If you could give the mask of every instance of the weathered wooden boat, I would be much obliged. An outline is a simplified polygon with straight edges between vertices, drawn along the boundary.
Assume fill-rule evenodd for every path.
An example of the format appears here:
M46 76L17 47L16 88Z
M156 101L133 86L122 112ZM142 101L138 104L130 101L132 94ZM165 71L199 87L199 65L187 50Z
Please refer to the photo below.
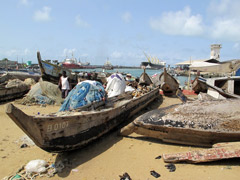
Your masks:
M10 87L5 87L5 84L1 84L0 87L0 102L2 102L6 101L11 100L22 97L24 95L30 90L30 86L27 85L23 83L23 84Z
M176 92L179 88L179 84L177 80L172 76L168 73L167 74L166 68L164 68L164 72L159 75L153 76L152 79L153 82L156 86L160 85L162 90L164 94L165 95L169 95L169 96L177 94L176 93Z
M165 142L180 144L200 146L211 147L213 143L240 141L240 110L239 106L240 100L238 99L227 99L225 100L203 101L190 101L184 104L179 105L175 105L165 108L153 110L146 113L140 116L127 126L121 129L121 133L123 136L127 136L134 132L138 134L154 138L158 138Z
M216 161L224 159L239 158L240 158L240 143L238 142L233 142L229 143L218 143L213 145L212 148L193 151L184 152L168 154L163 154L163 158L164 162L169 163L187 162L190 163L199 163Z
M210 78L206 80L206 84L208 88L208 89L207 93L212 96L218 99L225 98L236 98L240 99L240 76L232 76L228 77Z
M29 72L14 71L11 71L7 72L1 75L0 78L0 84L1 84L9 80L15 79L19 79L19 80L23 81L28 78L32 78L33 79L37 82L38 82L41 76L39 73Z
M120 95L107 100L106 103L102 102L97 102L90 106L80 108L74 111L61 112L45 115L30 116L26 114L12 104L8 104L7 107L6 112L11 119L35 142L35 144L44 150L50 152L59 152L73 150L84 146L108 132L141 110L159 96L159 88L155 88L149 92L137 98L132 98L132 96L126 96ZM94 107L99 107L95 110L90 110Z
M206 83L206 79L203 78L199 76L198 76L193 80L192 84L192 88L197 94L201 92L206 93L207 93L207 88L208 90Z
M72 86L75 86L77 84L78 80L77 74L73 73L72 72L72 71L68 69L51 63L46 61L43 61L41 58L40 52L38 50L37 55L37 57L41 73L42 78L43 80L51 82L55 84L58 84L60 77L62 76L62 72L65 71L66 71L67 76L70 78L70 82Z

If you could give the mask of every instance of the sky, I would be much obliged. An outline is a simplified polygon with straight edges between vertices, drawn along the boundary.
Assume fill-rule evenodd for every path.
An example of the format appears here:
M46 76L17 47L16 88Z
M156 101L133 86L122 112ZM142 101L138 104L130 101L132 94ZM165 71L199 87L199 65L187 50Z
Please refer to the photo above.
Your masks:
M73 56L82 62L89 62L93 65L103 65L107 59L114 65L139 66L142 61L147 61L144 52L163 61L172 66L179 62L191 59L206 59L210 58L210 48L211 44L221 44L222 48L220 52L220 60L224 61L232 59L240 59L240 0L203 0L199 1L187 0L10 0L8 1L0 0L0 59L6 58L20 62L32 61L33 63L37 63L37 51L41 52L42 59L47 59L63 61L67 57L69 58Z

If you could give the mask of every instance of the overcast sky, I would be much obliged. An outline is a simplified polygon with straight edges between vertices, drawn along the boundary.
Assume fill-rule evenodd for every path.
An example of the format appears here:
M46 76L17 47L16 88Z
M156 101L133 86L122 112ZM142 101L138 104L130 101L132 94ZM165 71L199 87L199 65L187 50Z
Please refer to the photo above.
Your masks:
M73 52L74 57L84 62L88 61L92 64L102 65L108 58L113 65L140 65L141 61L146 61L143 51L152 56L164 61L168 64L173 65L178 62L193 59L204 59L210 57L210 45L215 43L222 44L222 47L220 55L221 61L240 58L240 0L203 0L199 1L191 0L13 0L5 1L1 0L0 9L0 59L7 58L12 60L37 62L37 51L40 51L43 59L57 59L61 62L66 56L71 57Z

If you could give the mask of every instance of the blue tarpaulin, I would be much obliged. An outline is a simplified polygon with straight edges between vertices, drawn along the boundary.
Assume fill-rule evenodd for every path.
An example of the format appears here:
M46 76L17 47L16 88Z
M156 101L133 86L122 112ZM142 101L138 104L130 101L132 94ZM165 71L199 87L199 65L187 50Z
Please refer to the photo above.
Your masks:
M95 81L89 82L91 81L83 81L75 86L70 92L64 101L59 111L63 111L72 110L91 103L95 101L102 101L106 94L104 88L100 82Z
M236 76L240 76L240 67L236 72Z

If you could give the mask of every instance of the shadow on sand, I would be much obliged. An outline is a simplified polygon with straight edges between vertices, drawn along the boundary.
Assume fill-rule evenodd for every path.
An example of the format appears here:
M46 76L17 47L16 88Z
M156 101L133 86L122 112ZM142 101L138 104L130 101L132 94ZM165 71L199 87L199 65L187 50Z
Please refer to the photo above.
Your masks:
M159 107L163 100L162 101L162 96L160 96L155 100L151 103L151 104L135 115L119 125L118 127L113 129L113 130L81 149L62 153L59 153L56 158L55 163L56 164L60 163L61 161L64 166L64 170L63 168L62 172L58 172L58 176L62 178L68 177L72 170L73 169L86 162L90 160L104 152L118 142L123 138L122 136L118 136L118 134L121 128L125 126L131 122L136 118L144 113L148 111Z

